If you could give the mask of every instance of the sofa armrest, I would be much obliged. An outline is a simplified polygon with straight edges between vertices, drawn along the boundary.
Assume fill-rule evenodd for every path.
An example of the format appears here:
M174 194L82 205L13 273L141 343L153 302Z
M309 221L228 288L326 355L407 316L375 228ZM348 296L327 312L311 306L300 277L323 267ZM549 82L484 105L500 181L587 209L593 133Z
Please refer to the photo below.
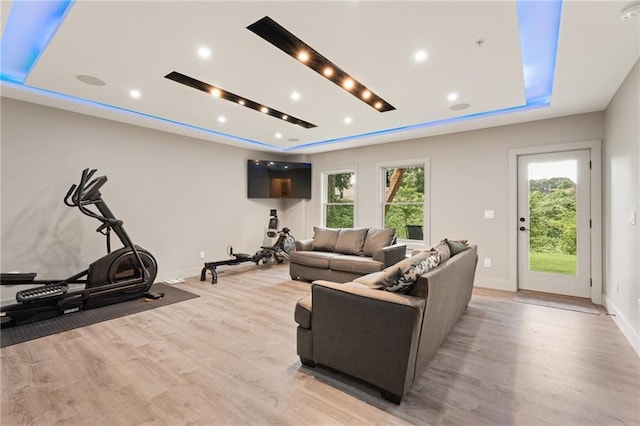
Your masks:
M404 259L406 254L406 245L402 244L395 244L395 245L384 247L376 252L373 256L373 260L377 261L382 262L385 268L389 266L393 265Z
M312 238L310 239L300 240L296 240L295 243L295 247L296 251L311 251L313 247L313 240Z
M313 353L314 361L346 373L370 383L398 397L402 397L412 382L425 302L422 298L367 288L323 281L315 281L312 285L312 315Z

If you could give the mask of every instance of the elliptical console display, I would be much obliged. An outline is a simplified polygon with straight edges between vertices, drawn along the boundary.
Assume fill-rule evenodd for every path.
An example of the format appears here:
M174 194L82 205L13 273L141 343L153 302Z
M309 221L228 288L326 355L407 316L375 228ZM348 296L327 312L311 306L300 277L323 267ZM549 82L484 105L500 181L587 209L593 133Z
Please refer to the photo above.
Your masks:
M70 207L76 207L84 214L101 222L96 231L106 236L107 244L107 254L89 265L88 269L64 280L35 280L36 273L0 274L0 285L28 285L33 287L16 292L16 303L0 308L1 327L14 326L50 318L84 309L88 309L142 297L158 298L148 292L157 274L157 262L151 253L133 243L123 226L123 221L116 218L102 198L100 189L107 181L106 175L91 179L97 170L84 169L79 185L72 185L64 198L64 203ZM124 246L112 252L110 238L112 230ZM69 284L84 284L84 288L77 290L70 290Z

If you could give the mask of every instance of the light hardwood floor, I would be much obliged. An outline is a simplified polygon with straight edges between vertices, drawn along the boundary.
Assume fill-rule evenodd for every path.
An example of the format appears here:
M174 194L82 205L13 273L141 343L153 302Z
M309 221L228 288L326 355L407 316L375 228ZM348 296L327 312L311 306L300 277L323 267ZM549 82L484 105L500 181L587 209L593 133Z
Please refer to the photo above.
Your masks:
M381 399L377 389L328 369L302 367L296 355L296 325L293 319L294 302L311 291L307 282L289 280L287 265L275 266L239 266L220 274L216 285L193 278L178 286L198 294L199 298L1 349L1 425L79 425L286 424L297 425L338 424L579 425L592 424L611 425L640 423L640 360L610 317L512 302L513 294L476 289L469 307L428 367L399 406Z

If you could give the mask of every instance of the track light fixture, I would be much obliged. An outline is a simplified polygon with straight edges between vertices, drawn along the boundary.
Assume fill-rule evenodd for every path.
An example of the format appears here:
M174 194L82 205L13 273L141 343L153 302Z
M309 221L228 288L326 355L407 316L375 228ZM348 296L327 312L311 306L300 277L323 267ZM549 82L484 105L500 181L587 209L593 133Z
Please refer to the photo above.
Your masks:
M316 125L264 105L253 101L204 82L198 80L175 71L165 75L165 78L210 94L215 97L236 103L240 105L287 122L303 127L307 129L317 127Z
M394 110L394 107L321 54L269 17L265 17L246 27L251 31L287 54L353 95L370 106L381 112Z

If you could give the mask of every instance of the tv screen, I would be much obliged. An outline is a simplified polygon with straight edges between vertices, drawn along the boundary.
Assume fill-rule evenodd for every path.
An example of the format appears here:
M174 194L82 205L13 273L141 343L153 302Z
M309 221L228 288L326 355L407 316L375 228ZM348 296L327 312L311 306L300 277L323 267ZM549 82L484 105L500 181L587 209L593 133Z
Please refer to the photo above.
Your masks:
M311 164L307 163L261 160L248 160L247 187L248 198L276 198L311 199Z

